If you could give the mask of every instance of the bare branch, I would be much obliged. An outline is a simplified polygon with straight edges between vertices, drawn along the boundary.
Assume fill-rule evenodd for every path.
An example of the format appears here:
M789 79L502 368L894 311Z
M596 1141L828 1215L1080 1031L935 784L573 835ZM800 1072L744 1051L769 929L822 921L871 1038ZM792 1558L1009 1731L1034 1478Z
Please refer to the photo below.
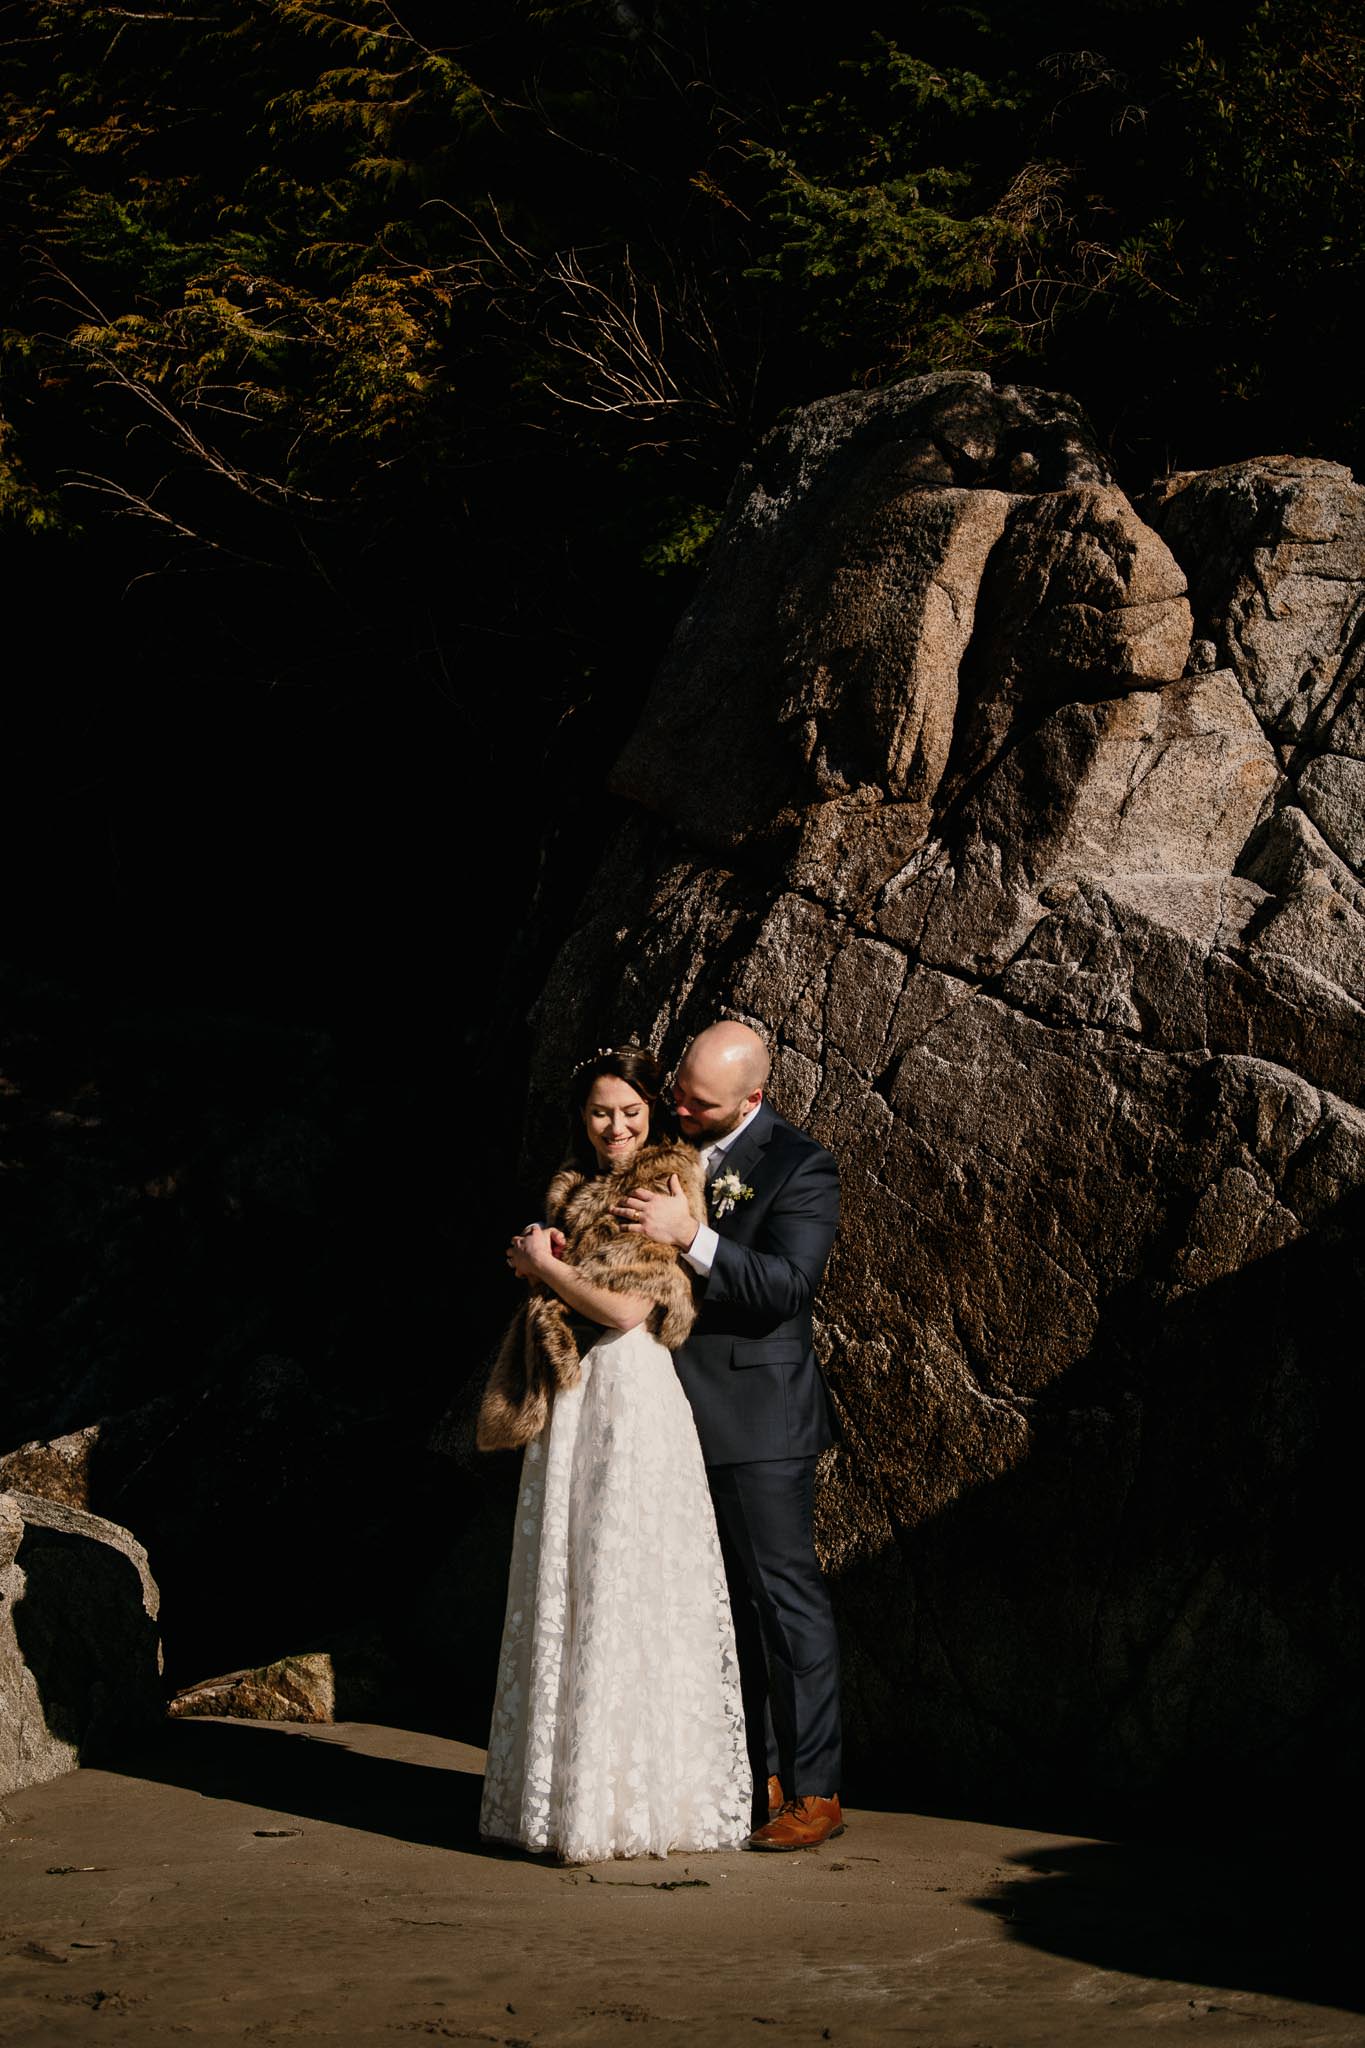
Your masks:
M663 251L646 276L628 246L609 268L599 268L576 246L542 259L511 233L490 196L491 226L451 207L467 229L468 254L445 267L454 293L478 295L492 311L519 329L539 331L559 357L562 371L544 388L562 404L583 411L648 423L670 418L670 443L745 421L745 405L704 288Z
M237 464L224 452L197 433L186 416L146 379L132 374L105 337L117 334L117 322L45 251L44 267L72 297L68 301L53 299L82 324L62 338L63 344L100 368L104 387L118 389L133 403L147 413L173 445L197 467L215 475L254 503L277 507L289 504L322 505L329 501ZM197 411L229 410L210 401L201 402L199 393L194 400ZM245 387L204 387L218 391ZM143 516L166 517L158 511Z

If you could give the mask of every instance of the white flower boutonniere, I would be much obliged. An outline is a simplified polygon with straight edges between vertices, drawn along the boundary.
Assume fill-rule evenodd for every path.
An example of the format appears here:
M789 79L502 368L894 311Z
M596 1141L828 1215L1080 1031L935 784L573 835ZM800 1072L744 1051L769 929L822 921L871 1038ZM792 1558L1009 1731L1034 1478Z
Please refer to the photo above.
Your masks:
M741 1201L747 1201L753 1198L754 1190L739 1181L737 1174L732 1170L716 1175L710 1183L708 1193L716 1218L724 1217Z

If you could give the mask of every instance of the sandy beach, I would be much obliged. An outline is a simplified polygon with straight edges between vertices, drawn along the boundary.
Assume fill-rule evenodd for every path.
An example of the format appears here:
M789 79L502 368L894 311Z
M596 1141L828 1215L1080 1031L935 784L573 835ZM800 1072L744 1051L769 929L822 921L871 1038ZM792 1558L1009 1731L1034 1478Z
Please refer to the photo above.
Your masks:
M740 1854L570 1869L481 1851L475 1834L481 1752L435 1735L356 1723L309 1727L209 1721L171 1724L155 1747L114 1770L87 1769L5 1800L0 2039L12 2045L83 2043L457 2040L557 2044L906 2042L968 2048L1216 2036L1243 2043L1348 2044L1365 2038L1320 1921L1316 1866L1295 1870L1282 1851L1233 1856L1197 1833L1136 1847L952 1818L854 1809L845 1836L819 1850L777 1858Z

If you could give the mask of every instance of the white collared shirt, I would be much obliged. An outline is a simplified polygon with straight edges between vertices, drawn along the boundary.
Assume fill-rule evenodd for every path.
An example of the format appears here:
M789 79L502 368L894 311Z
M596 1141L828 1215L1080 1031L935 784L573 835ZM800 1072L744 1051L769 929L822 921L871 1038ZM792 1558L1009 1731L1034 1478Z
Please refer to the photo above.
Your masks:
M732 1130L698 1151L704 1180L709 1180L718 1161L737 1141L762 1108L762 1100ZM683 1254L684 1259L702 1277L709 1276L719 1240L716 1232L709 1224L701 1223L691 1245Z

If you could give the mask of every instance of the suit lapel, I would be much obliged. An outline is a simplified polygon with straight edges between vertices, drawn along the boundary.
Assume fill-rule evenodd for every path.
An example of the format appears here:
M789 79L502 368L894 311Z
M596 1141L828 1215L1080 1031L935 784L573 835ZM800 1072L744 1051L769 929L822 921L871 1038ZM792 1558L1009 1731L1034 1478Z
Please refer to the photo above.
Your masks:
M774 1113L765 1099L753 1121L734 1143L713 1161L707 1180L708 1192L717 1174L734 1172L742 1184L747 1184L749 1171L759 1159L771 1136ZM715 1228L727 1219L716 1218L712 1210L710 1219Z

